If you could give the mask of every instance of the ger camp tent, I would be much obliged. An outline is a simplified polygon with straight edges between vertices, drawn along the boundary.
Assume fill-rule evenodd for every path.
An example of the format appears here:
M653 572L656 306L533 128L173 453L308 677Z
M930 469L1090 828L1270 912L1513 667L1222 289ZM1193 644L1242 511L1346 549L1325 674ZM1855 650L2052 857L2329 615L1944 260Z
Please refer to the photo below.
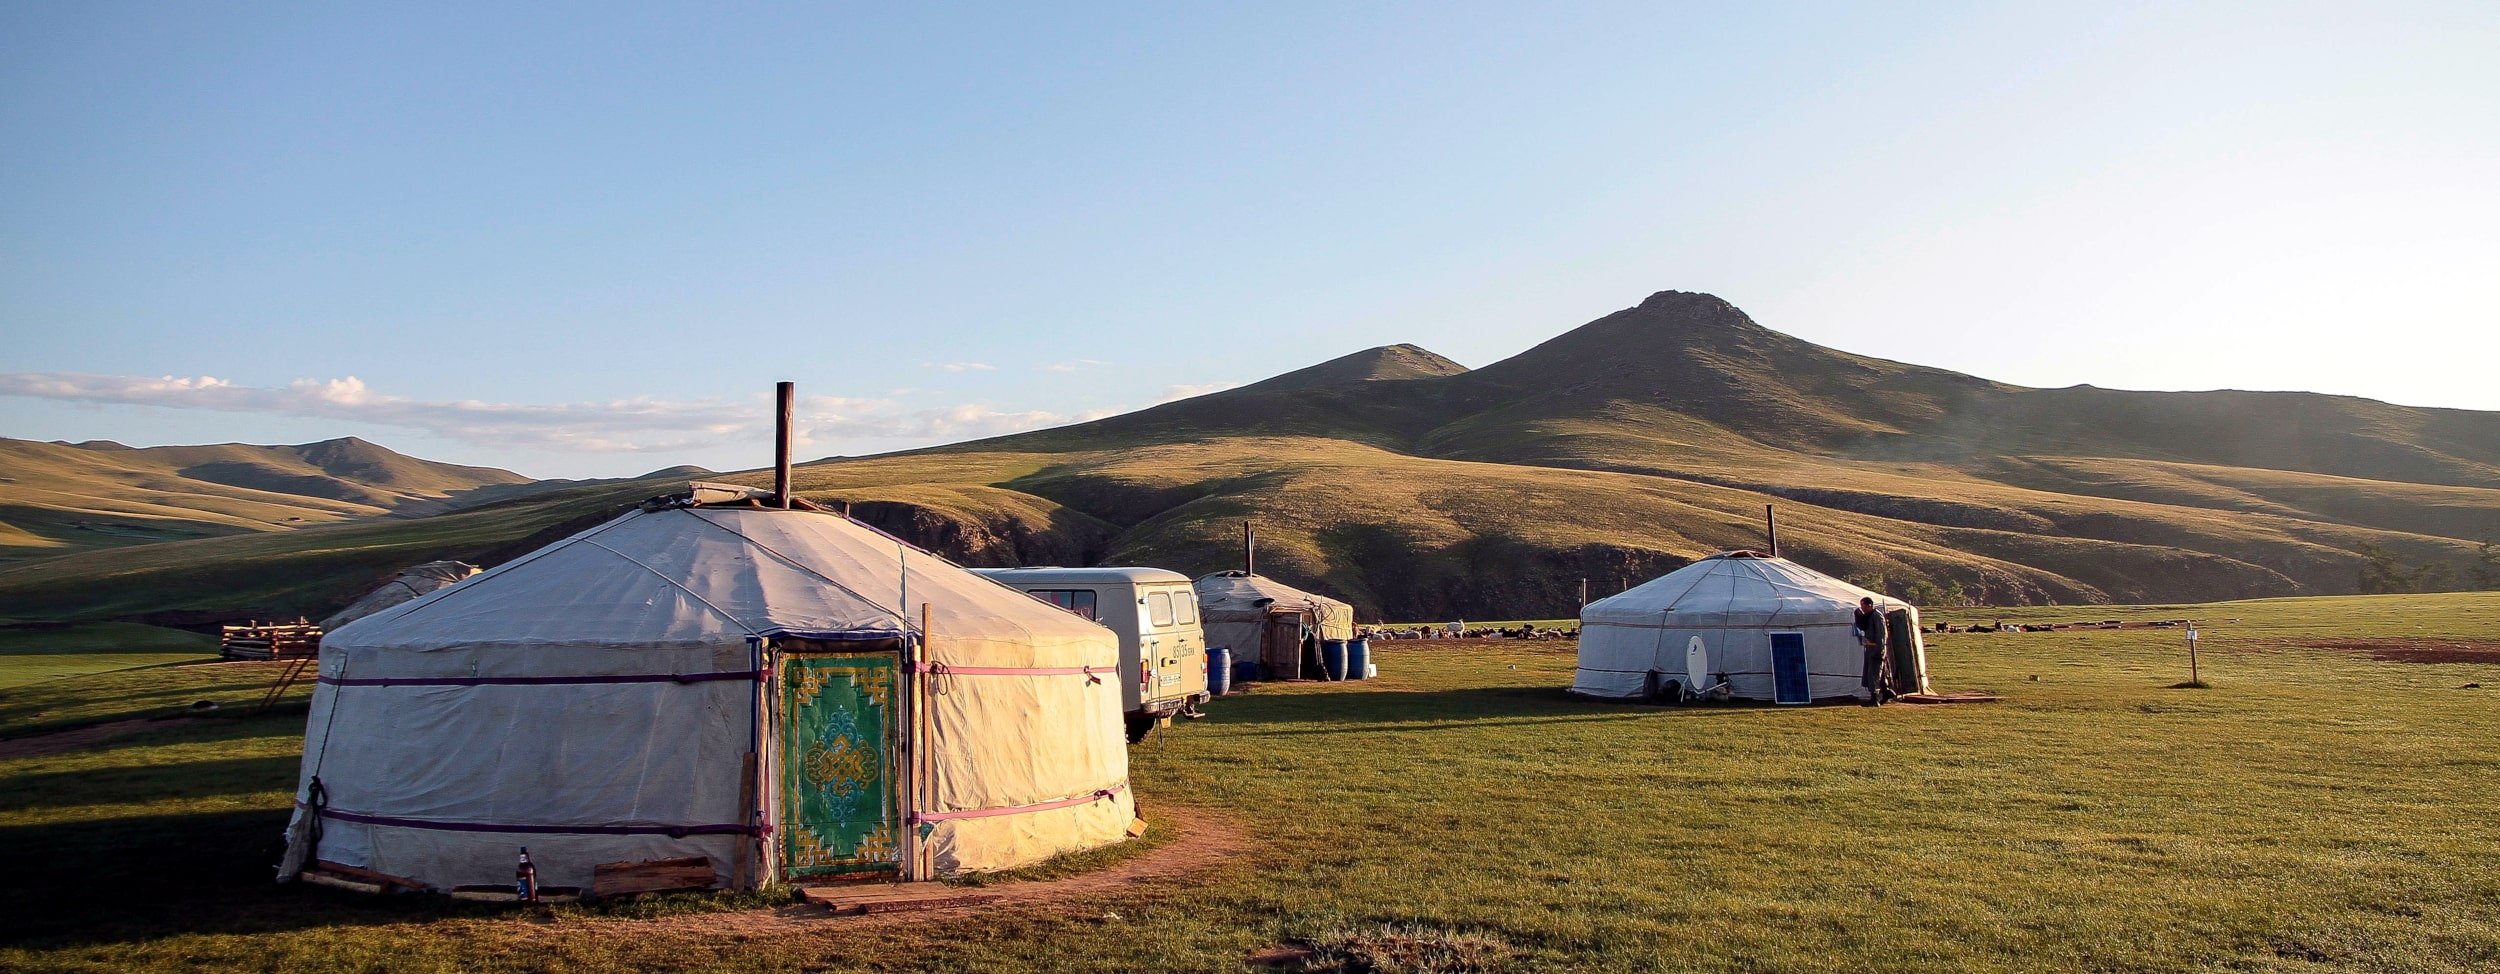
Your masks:
M324 631L334 631L349 623L456 583L478 573L479 568L462 562L446 560L424 563L397 572L387 581L338 612L321 621Z
M1790 703L1836 697L1863 697L1864 652L1851 629L1859 599L1871 596L1888 617L1894 650L1890 685L1900 693L1926 691L1926 667L1914 607L1780 558L1748 550L1716 554L1584 608L1574 693L1603 698L1654 698L1674 693L1704 693L1723 683L1729 697Z
M1353 608L1346 603L1297 589L1268 577L1236 570L1203 576L1194 582L1207 646L1229 648L1235 659L1260 659L1262 672L1269 679L1317 678L1317 641L1352 639L1354 628Z
M733 889L844 874L923 876L1006 868L1121 840L1132 820L1113 633L832 513L698 505L683 498L659 501L468 580L345 626L325 640L308 728L286 872L324 862L403 877L434 888L511 882L523 846L547 886L591 886L596 867L700 856Z

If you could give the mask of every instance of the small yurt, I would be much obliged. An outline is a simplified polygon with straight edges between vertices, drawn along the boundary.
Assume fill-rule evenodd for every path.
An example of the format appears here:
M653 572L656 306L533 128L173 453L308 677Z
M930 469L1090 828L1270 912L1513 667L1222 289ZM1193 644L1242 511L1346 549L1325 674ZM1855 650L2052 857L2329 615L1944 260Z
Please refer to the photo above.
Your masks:
M1201 577L1194 582L1207 647L1229 647L1235 660L1258 659L1266 679L1320 678L1319 641L1352 639L1354 631L1354 614L1350 604L1290 587L1269 577L1242 571L1227 571Z
M456 583L478 574L479 568L462 562L446 560L424 563L403 570L338 612L324 619L321 624L325 631L334 631L352 622Z
M1871 597L1887 617L1893 659L1888 681L1896 693L1926 692L1926 667L1915 607L1772 555L1747 550L1717 553L1617 595L1590 603L1583 610L1574 694L1619 699L1676 699L1723 694L1731 698L1791 703L1846 697L1864 699L1864 652L1852 629L1859 600Z
M922 877L1008 868L1123 840L1135 815L1128 789L1116 636L1100 627L833 513L769 508L735 488L651 502L618 518L445 589L372 615L328 635L321 653L284 876L308 867L385 875L435 889L511 882L525 846L543 884L594 888L594 876L672 861L709 866L716 887L743 888L829 877Z

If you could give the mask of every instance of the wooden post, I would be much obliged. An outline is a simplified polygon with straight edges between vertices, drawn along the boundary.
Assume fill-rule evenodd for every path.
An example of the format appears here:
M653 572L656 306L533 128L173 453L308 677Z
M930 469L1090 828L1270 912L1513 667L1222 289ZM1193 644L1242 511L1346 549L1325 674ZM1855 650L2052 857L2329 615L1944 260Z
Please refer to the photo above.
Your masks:
M936 763L931 752L933 721L927 711L928 694L922 680L915 679L912 705L914 781L912 787L916 809L926 812L934 803L935 790L933 780ZM915 822L908 826L913 836L913 877L917 882L935 879L933 865L925 839ZM930 658L931 639L931 604L924 601L921 605L919 657L924 661Z
M1774 505L1766 504L1766 527L1770 554L1774 557L1778 557L1780 553Z
M794 383L789 381L776 382L777 416L775 469L775 505L784 510L792 508L792 448L794 417Z
M2192 622L2186 628L2186 636L2191 666L2191 685L2201 685L2201 675L2199 671L2198 656L2198 633Z

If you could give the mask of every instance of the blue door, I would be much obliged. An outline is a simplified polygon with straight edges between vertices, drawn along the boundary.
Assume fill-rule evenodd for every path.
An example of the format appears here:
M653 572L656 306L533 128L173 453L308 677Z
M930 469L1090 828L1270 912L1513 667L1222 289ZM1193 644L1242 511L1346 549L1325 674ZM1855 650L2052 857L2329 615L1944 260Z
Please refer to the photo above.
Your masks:
M1770 633L1774 682L1775 702L1779 704L1805 704L1811 701L1808 677L1808 671L1802 633Z

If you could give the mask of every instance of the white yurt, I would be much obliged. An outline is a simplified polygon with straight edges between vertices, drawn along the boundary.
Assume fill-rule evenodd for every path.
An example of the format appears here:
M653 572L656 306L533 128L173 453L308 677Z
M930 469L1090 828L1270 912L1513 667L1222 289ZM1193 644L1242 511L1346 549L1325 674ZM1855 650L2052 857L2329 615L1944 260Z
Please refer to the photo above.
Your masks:
M1201 577L1193 584L1200 603L1200 617L1207 647L1228 647L1236 660L1253 659L1261 661L1264 676L1271 679L1317 678L1318 674L1317 640L1351 640L1354 632L1354 613L1350 604L1295 588L1272 578L1243 571L1225 571Z
M1859 599L1871 597L1888 618L1893 654L1890 685L1900 693L1926 692L1926 667L1915 607L1774 556L1748 550L1712 554L1666 575L1584 607L1573 693L1600 698L1639 699L1710 694L1720 687L1731 698L1796 703L1840 697L1864 698L1864 651L1852 630Z
M1127 780L1116 636L1105 629L830 512L698 503L699 494L659 501L448 588L359 620L329 635L322 646L285 876L304 868L352 867L438 889L511 882L525 846L544 885L591 887L595 872L688 857L708 858L718 885L735 889L845 875L927 876L1008 868L1123 840L1135 815Z
M402 570L343 609L322 620L321 625L325 631L333 631L349 623L454 584L479 573L478 567L463 562L446 560L424 563Z

